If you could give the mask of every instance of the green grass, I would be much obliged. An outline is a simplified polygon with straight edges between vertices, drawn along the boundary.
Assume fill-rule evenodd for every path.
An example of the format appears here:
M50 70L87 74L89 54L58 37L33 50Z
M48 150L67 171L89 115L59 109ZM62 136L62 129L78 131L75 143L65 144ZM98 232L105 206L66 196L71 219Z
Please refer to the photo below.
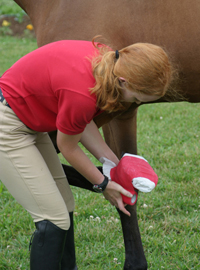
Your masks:
M4 71L10 67L13 64L24 55L37 48L36 40L24 38L20 39L16 37L11 37L7 36L3 37L0 36L0 76L2 75Z
M24 13L24 11L12 0L0 0L0 15L9 14L13 14L11 15L15 14L17 17L21 17Z
M176 269L185 270L200 269L200 193L199 189L200 183L200 116L200 104L178 103L180 104L158 104L141 106L138 115L138 154L143 155L151 164L159 176L159 182L155 190L148 194L140 193L138 201L138 219L144 248L150 270L172 270ZM80 270L105 270L122 269L124 258L124 246L119 218L116 210L100 195L72 187L76 203L75 216L75 223L77 262ZM0 229L0 270L22 270L29 269L29 255L28 246L34 227L31 217L26 212L10 195L2 183L0 186L0 214L1 218ZM37 47L35 40L21 39L10 37L0 37L0 75L23 55ZM91 160L97 164L95 158Z

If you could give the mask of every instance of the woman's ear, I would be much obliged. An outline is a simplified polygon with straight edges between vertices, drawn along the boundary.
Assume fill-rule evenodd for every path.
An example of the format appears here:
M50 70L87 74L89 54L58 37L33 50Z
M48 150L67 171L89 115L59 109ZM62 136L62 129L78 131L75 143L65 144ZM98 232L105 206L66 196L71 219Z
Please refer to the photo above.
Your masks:
M119 77L119 80L122 82L126 82L126 79L122 77Z

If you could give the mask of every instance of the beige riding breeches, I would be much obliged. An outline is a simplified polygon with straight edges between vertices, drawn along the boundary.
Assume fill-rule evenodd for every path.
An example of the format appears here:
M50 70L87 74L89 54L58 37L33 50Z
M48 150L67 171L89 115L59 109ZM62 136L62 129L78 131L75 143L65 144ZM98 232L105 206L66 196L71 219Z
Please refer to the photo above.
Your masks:
M36 132L25 126L11 109L0 102L0 179L14 198L30 213L35 223L47 219L62 229L67 230L70 225L69 212L74 211L74 199L70 188L58 156L50 139L48 133Z

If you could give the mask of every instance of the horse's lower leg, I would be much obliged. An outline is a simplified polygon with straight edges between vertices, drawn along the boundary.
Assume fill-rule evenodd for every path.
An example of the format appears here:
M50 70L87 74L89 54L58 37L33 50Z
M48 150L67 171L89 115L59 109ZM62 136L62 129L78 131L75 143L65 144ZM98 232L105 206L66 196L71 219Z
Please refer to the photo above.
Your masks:
M131 213L131 217L129 217L120 211L118 210L120 217L121 221L124 240L125 246L125 259L124 270L147 270L147 262L144 253L138 225L136 208L136 204L132 206L129 205L125 208Z
M78 187L92 191L93 191L93 185L80 174L72 167L64 164L62 164L64 170L67 177L68 181L70 185ZM101 171L102 171L102 168L100 167L97 168Z
M120 158L123 153L130 153L135 154L137 153L136 132L137 127L136 123L137 117L137 109L135 104L131 104L133 105L125 112L105 125L103 127L104 134L106 142L116 155ZM120 216L121 220L124 239L125 247L126 258L124 268L124 270L129 270L127 269L136 270L147 270L147 264L142 245L137 219L136 205L132 206L127 206L127 208L131 214L131 217L126 216L126 215L119 211Z

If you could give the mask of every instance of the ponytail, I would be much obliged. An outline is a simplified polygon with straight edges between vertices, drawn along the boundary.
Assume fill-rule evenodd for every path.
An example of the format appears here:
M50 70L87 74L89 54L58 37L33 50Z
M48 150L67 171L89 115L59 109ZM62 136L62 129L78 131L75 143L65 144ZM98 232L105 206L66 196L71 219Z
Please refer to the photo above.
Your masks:
M125 78L127 88L135 92L139 92L144 94L158 96L160 97L164 96L169 89L171 84L174 79L174 70L165 51L160 47L156 45L145 43L137 43L124 48L119 51L113 51L107 46L100 43L95 43L95 37L92 42L94 46L98 51L98 54L92 60L93 75L96 81L96 85L91 89L91 93L95 94L97 98L97 106L102 110L113 112L125 109L122 102L122 88L119 79L121 77Z

